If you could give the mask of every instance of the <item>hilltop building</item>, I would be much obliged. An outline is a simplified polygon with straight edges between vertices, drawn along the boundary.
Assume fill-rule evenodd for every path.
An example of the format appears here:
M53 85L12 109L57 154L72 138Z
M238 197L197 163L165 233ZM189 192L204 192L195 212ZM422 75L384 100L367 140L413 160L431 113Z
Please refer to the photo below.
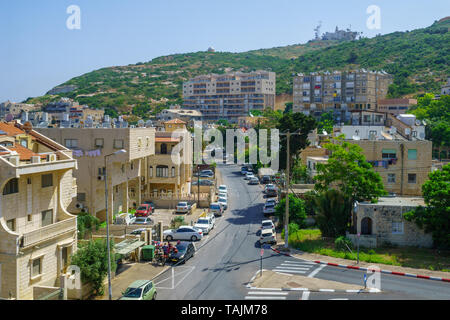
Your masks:
M41 108L38 106L33 104L17 103L12 102L8 100L8 101L1 103L0 104L0 120L8 121L9 122L11 121L19 118L23 112L30 112L37 111Z
M202 121L202 116L203 116L201 112L197 110L183 109L179 105L175 106L172 106L168 109L163 110L156 116L157 120L164 122L172 120L177 119L181 120L192 126L195 121Z
M399 114L404 114L411 106L416 105L417 105L417 100L415 99L380 99L379 101L378 99L377 107L376 111L389 113L398 115Z
M0 122L0 187L2 191L0 195L0 299L33 299L35 290L41 287L60 287L59 278L69 264L70 255L77 250L77 218L66 211L77 192L76 182L72 174L78 165L70 150L33 130L30 124L8 123Z
M449 77L446 84L442 86L441 91L441 95L450 95L450 77Z
M227 120L231 123L238 123L238 117L247 116L250 110L263 110L266 108L274 108L275 103L276 73L267 71L257 71L249 73L233 72L220 75L216 74L201 75L191 79L183 84L183 108L197 110L201 112L203 116L203 121L215 122L221 119Z

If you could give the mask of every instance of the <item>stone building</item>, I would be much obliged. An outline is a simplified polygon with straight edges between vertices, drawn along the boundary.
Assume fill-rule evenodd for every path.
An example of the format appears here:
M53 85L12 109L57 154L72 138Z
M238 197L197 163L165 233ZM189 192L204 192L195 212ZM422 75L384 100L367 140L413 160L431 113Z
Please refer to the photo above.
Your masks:
M72 174L77 167L77 163L70 150L33 130L29 123L0 123L0 191L0 261L0 298L33 299L33 289L44 286L59 287L59 277L69 263L70 255L77 250L77 219L66 210L77 192L76 182Z
M365 202L357 203L355 210L357 225L357 231L360 235L359 242L361 246L368 247L375 247L385 245L431 247L433 243L431 234L426 233L413 222L406 221L403 217L403 214L419 206L425 206L423 198L413 197L383 197L378 199L378 203L373 203ZM356 246L357 240L357 235L351 234L346 234Z

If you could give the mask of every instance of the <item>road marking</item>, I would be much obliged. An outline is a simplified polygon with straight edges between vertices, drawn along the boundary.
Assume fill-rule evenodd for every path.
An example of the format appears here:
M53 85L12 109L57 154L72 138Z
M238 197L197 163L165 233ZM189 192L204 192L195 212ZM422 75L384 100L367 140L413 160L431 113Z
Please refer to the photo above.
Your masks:
M306 261L295 261L287 260L283 262L286 262L284 263L300 264L307 264L314 265L317 263Z
M299 273L303 274L307 272L305 271L290 270L286 269L275 269L272 271L275 271L287 273Z
M308 300L309 298L310 292L308 291L304 291L302 294L302 296L301 300Z
M310 278L312 278L326 266L325 264L324 264L320 266L316 269L310 274L307 276Z
M245 300L286 300L286 298L285 296L279 297L281 296L245 296Z
M320 292L335 292L335 290L333 289L319 289Z
M275 271L275 273L283 275L294 276L292 274L284 273Z
M327 299L330 300L350 300L347 298L333 298L331 299Z
M311 268L309 267L300 267L299 265L299 267L288 264L281 264L281 266L285 266L286 267L282 267L280 268L284 268L303 270L308 270Z
M261 295L288 295L288 292L269 292L265 291L261 292L251 291L249 292L248 293L248 294Z
M172 272L171 270L172 275L158 282L154 283L155 287L159 289L167 289L172 290L176 288L195 268L194 266L192 267L176 267L179 268L186 268L186 269L181 271L176 274L175 273L174 267L172 267ZM172 287L158 287L157 285L172 279L171 283ZM184 273L186 273L182 278L181 280L177 281L176 285L175 282L175 276L179 276Z
M265 288L255 287L251 287L252 290L269 290L278 291L282 291L282 289L280 288Z

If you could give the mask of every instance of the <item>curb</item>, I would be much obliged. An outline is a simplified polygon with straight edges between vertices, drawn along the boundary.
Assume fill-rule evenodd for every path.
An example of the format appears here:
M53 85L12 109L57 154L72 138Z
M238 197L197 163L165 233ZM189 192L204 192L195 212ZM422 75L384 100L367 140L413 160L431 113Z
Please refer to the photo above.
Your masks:
M345 293L377 293L382 292L378 289L370 289L366 290L362 289L350 289L346 290L332 289L320 289L298 288L266 288L254 287L251 285L256 277L260 270L258 270L248 283L247 282L246 288L250 290L260 290L281 291L299 291L320 292L324 292ZM263 272L269 270L263 269L262 269Z
M411 277L416 278L439 281L450 282L450 279L446 278L436 277L431 276L419 275L407 273L384 270L369 269L367 268L349 265L345 265L316 260L311 260L301 259L303 260L320 264L350 269L366 271L371 271L375 272L378 271L382 273L394 275ZM291 257L296 258L289 254L284 253L272 247L272 250L277 253L280 254Z

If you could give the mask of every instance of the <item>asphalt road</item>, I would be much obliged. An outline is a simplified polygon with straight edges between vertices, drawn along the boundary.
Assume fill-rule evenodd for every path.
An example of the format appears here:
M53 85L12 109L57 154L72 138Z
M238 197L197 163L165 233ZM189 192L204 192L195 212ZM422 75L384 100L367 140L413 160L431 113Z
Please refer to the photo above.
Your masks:
M216 219L216 227L210 234L195 244L197 251L195 256L182 265L171 268L154 279L158 292L158 299L171 300L254 300L292 300L315 300L346 299L350 300L369 299L450 299L450 284L442 282L381 274L381 293L366 294L356 293L309 292L282 292L271 290L252 290L245 287L260 267L259 227L264 218L262 212L264 202L261 185L248 185L240 173L240 168L236 165L219 165L224 183L228 186L229 194L228 208L224 215ZM300 259L296 259L277 254L270 250L265 250L263 258L263 268L276 271L307 276L353 284L361 285L365 273L361 271L307 263Z

